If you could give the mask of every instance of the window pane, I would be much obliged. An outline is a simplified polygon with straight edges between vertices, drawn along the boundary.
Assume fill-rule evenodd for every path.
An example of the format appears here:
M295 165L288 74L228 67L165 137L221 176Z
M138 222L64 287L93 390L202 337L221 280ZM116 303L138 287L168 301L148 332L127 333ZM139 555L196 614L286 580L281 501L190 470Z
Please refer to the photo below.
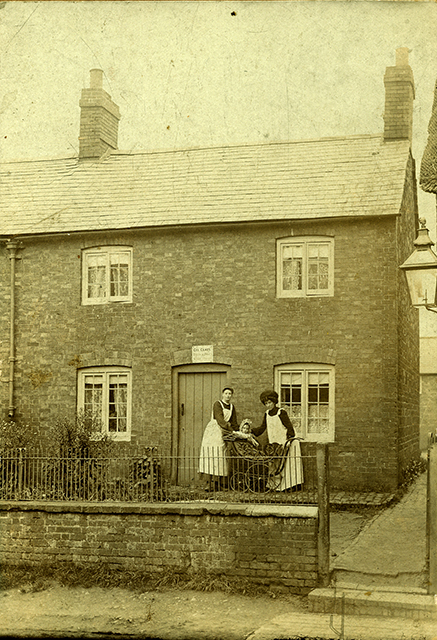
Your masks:
M301 402L302 391L301 387L296 386L292 386L292 402L295 404L300 404Z
M283 290L302 290L302 259L297 259L283 260L283 271L282 286Z
M318 389L317 387L309 386L308 391L308 402L311 403L317 403L318 401Z
M300 404L293 404L291 408L290 416L290 420L293 427L297 435L302 435L302 408Z
M302 416L301 393L301 385L302 377L301 373L280 372L280 403L281 407L286 409L289 415L292 424L296 432L300 434L302 433Z
M282 286L283 290L302 290L302 273L303 245L284 245L282 248Z
M102 415L103 389L103 380L102 376L97 375L95 376L85 376L84 395L84 411L86 415L94 418L101 419Z
M282 248L282 253L283 259L293 259L302 258L303 254L303 245L284 245Z
M329 280L328 276L329 272L329 245L325 243L321 244L309 244L307 249L308 253L308 290L324 290L328 289Z
M94 266L88 266L88 289L87 294L88 298L102 298L106 297L106 266L100 266L96 265Z
M319 387L319 398L321 403L328 403L329 401L329 387L326 385L324 385Z
M285 406L283 405L289 406L290 404L290 387L281 387L281 406Z
M302 389L303 377L302 372L291 372L291 404L290 419L294 429L298 435L303 435L302 412Z
M329 254L329 245L326 243L319 243L321 244L313 243L308 243L308 258L328 258Z
M328 261L324 261L319 263L319 289L328 289L329 278L328 277L329 272L328 265Z
M328 433L329 429L329 374L326 372L308 372L308 433Z
M109 376L109 416L108 427L110 432L125 432L127 428L127 376L122 374L113 374Z
M110 293L111 297L127 297L129 294L129 254L123 252L119 253L111 254L110 259Z

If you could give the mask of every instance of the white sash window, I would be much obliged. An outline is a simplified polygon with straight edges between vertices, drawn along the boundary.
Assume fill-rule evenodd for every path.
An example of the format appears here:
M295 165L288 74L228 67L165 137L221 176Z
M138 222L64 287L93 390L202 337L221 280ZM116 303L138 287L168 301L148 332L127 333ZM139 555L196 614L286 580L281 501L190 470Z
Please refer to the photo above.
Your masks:
M277 244L277 297L285 297L333 296L333 264L334 242L332 238L313 236L307 237L297 237L278 239Z
M334 367L329 365L305 364L291 364L278 366L275 371L275 384L279 397L279 405L286 410L297 435L309 441L329 442L334 440L335 432L334 389Z
M101 367L81 370L78 374L78 410L84 412L86 416L93 417L101 433L111 435L114 440L130 440L131 432L131 373L129 369L114 367Z
M86 305L95 304L103 304L111 302L132 302L132 249L128 247L107 247L88 248L82 252L82 304Z

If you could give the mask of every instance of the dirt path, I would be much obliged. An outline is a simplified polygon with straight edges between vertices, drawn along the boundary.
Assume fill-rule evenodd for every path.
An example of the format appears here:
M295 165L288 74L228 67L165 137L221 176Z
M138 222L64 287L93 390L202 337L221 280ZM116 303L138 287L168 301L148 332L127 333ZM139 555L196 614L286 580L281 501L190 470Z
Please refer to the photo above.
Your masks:
M176 640L219 639L240 640L285 611L301 611L305 609L304 599L297 597L249 597L216 592L208 593L172 590L161 592L134 593L122 589L80 588L53 587L39 593L23 593L16 589L0 593L0 633L3 637L12 635L24 637L51 637L55 631L64 637L81 635L87 637L93 634L138 635L144 638L158 638Z

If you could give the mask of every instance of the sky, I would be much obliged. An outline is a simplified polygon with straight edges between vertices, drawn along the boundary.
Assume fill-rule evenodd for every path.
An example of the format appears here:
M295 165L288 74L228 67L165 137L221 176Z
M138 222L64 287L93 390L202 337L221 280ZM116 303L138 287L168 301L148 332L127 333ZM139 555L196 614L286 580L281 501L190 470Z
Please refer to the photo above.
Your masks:
M120 108L119 149L135 151L246 144L383 132L384 69L395 64L395 48L408 47L415 83L413 154L419 166L426 140L437 73L437 4L433 2L320 1L303 0L287 2L103 1L86 0L81 2L0 2L0 160L72 156L78 153L80 89L89 86L89 70L100 67L104 73L104 87ZM435 240L435 196L419 192L420 214L426 218Z

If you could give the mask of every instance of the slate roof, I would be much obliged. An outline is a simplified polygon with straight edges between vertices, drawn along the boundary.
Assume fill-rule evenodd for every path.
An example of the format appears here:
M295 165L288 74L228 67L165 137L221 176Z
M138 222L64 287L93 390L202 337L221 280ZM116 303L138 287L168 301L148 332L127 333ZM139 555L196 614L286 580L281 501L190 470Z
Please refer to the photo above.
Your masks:
M5 236L194 224L399 214L410 148L408 140L384 142L381 135L368 135L293 142L155 152L131 153L117 151L97 162L83 161L73 158L3 163L0 168L0 235Z
M422 158L420 172L420 186L425 192L437 193L437 81L436 83L434 93L434 97L431 117L428 127L428 137L426 146Z

